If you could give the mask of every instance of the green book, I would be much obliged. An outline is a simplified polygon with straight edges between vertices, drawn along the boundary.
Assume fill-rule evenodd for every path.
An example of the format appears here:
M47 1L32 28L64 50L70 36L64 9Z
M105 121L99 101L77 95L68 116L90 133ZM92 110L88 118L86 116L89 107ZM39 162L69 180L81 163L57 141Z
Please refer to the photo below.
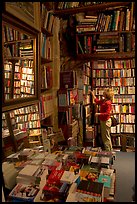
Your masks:
M81 45L80 41L78 41L78 44L80 49L82 53L83 55L84 53L84 51Z

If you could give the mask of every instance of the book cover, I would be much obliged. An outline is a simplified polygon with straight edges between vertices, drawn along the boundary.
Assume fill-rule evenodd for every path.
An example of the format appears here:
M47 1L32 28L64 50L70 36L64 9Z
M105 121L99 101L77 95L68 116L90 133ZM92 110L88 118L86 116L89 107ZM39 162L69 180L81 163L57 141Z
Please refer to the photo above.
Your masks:
M60 74L60 88L75 88L76 84L76 78L75 71L71 71L73 70L69 71L61 71Z
M47 182L48 184L60 182L60 180L64 172L65 171L61 169L59 170L56 169L52 171L48 177Z
M37 185L33 186L35 185L30 185L19 183L13 188L14 189L10 192L9 197L10 197L17 201L25 201L29 202L28 201L32 202L39 191L39 187Z
M41 166L37 165L32 165L28 164L19 172L19 176L30 177L34 177L34 175L39 168Z
M110 188L111 184L111 177L108 175L104 175L100 174L97 180L99 182L104 184L104 187Z
M68 99L67 94L63 93L61 95L60 93L58 97L59 105L60 106L65 106L69 105L68 102L69 102Z
M97 196L95 196L91 195L78 192L76 192L76 198L77 202L101 202L102 201L101 197Z
M88 194L93 195L97 194L96 195L96 196L100 196L102 199L103 202L104 185L103 183L99 182L92 181L90 180L81 180L77 188L77 192Z

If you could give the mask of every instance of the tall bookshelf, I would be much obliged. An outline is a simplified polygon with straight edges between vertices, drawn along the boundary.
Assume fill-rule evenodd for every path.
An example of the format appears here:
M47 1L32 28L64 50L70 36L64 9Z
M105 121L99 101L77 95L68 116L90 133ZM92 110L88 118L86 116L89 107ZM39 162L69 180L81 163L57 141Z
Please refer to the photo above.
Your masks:
M94 91L95 95L96 95L100 98L102 97L104 88L107 87L111 87L114 92L114 96L112 106L113 109L112 114L118 119L119 123L116 127L111 127L111 137L112 139L113 147L119 148L125 151L126 147L131 146L131 148L135 148L134 144L135 134L135 71L135 60L134 58L130 58L128 59L122 59L96 60L92 62L92 67L93 71L92 78L92 87ZM126 139L128 140L129 136L131 141L131 145L129 145L129 141L127 145L126 144Z
M77 57L85 59L91 58L92 68L92 88L95 92L101 99L103 92L104 87L111 87L114 91L115 94L113 104L113 114L117 117L119 121L119 125L111 128L111 131L113 146L121 149L125 152L127 148L135 149L135 113L134 109L135 105L135 42L135 17L134 2L131 3L123 6L117 5L117 7L113 6L110 4L110 8L106 10L106 8L98 13L98 12L91 13L91 18L87 20L86 15L77 17L78 21L78 25L76 27L76 49ZM100 134L100 129L98 126L98 131ZM109 3L106 3L107 7Z
M112 135L113 145L117 144L125 152L131 139L131 146L134 150L134 137L135 133L134 129L135 125L135 114L134 110L135 102L134 98L135 96L135 76L134 72L135 50L135 2L102 2L90 3L90 5L86 5L83 3L79 3L76 5L74 1L70 4L66 2L59 2L56 6L55 14L61 17L66 16L72 14L76 16L77 23L75 33L76 31L76 49L77 59L82 60L90 60L92 64L93 76L92 89L95 89L96 94L102 95L102 89L105 87L111 87L114 89L115 95L113 103L114 111L115 116L119 118L119 126L112 128ZM97 64L102 60L103 63L99 65L99 68ZM116 62L121 65L115 67ZM130 78L131 84L128 83ZM117 105L119 110L117 112ZM98 131L99 134L99 128Z
M3 114L6 114L8 119L9 137L11 140L12 146L12 151L17 151L19 146L15 138L14 129L20 129L24 124L27 136L28 145L38 145L42 144L41 139L41 127L49 126L54 126L57 130L57 125L56 116L54 111L54 107L57 107L57 88L55 82L59 79L58 75L54 73L59 66L58 64L54 65L57 61L58 54L53 49L57 49L57 42L53 44L53 38L57 38L57 28L59 28L59 23L57 27L57 17L54 18L52 10L52 2L41 3L39 2L25 2L27 3L19 2L4 3L4 10L2 16L2 22L3 28L2 32L3 38L2 44L3 54L3 84L6 86L3 86ZM30 108L30 113L27 111L29 106L34 108ZM46 19L47 25L43 24ZM20 114L21 109L25 112ZM35 109L33 113L31 109ZM30 120L28 123L27 119Z
M3 55L3 85L4 83L3 90L3 111L18 106L23 106L28 103L33 101L38 100L38 82L37 78L40 71L37 69L38 61L37 46L38 48L38 34L36 30L31 30L28 26L17 20L17 19L6 13L3 13L2 18L2 33L3 39L2 43Z
M82 105L79 96L78 91L77 72L73 70L69 70L71 71L61 71L60 74L60 88L58 91L58 124L59 128L61 128L64 135L65 141L67 143L69 138L70 138L75 141L74 142L73 145L75 145L77 144L79 140L78 137L79 129L78 125L80 121L79 120L81 117L82 119Z
M55 25L57 25L57 19L58 18L53 15L53 5L49 4L48 5L49 2L41 3L40 2L41 8L41 22L40 43L40 68L41 72L40 77L40 88L41 92L40 97L40 111L41 123L42 127L53 126L54 126L54 129L57 129L57 121L54 120L54 106L57 106L57 95L56 98L56 102L54 99L55 92L54 89L58 89L55 84L54 80L60 79L59 78L59 73L55 77L55 71L57 70L58 66L56 68L54 64L56 59L55 58L55 54L53 49L57 49L57 47L54 47L54 38L57 33L56 32ZM57 45L58 40L55 44ZM56 115L55 118L57 117Z
M93 125L91 125L92 121L92 113L93 115L92 108L92 100L91 95L89 91L91 90L91 80L92 80L91 76L92 69L92 65L90 61L83 63L83 70L82 68L83 74L83 135L84 145L89 144L94 147L95 145L95 134Z

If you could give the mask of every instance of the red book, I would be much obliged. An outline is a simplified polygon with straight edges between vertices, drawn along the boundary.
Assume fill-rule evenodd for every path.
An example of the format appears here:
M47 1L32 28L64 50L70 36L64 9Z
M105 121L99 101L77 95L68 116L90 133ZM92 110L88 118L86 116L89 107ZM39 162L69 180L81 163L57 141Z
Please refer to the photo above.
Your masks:
M88 36L87 42L88 48L88 53L92 53L92 36Z
M56 170L56 169L52 171L49 176L47 182L47 184L54 183L56 183L60 182L60 178L61 178L64 172L64 170L60 169L62 170Z

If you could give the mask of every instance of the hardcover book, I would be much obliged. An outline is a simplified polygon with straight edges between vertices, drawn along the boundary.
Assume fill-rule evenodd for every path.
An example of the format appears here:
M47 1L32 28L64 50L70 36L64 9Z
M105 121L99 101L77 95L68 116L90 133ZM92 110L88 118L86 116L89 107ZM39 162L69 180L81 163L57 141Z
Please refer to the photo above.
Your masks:
M102 202L103 201L104 195L104 184L102 183L89 180L82 180L79 184L77 188L77 192L88 194L95 196L94 195L101 197Z
M76 76L76 72L74 71L63 71L61 72L60 73L60 88L75 88L76 84L77 86Z

